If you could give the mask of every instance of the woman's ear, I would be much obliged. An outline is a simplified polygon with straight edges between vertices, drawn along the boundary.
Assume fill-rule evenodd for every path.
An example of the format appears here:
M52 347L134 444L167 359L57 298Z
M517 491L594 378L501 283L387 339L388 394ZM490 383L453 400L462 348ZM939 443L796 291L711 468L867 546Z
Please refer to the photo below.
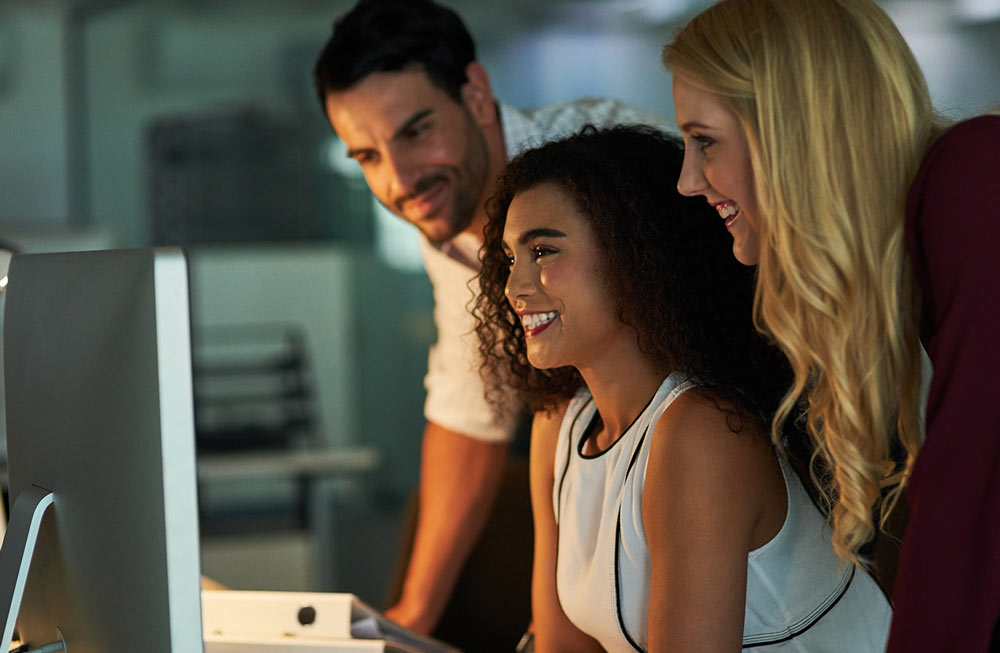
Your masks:
M461 90L463 104L481 127L495 123L497 119L495 101L486 69L479 63L473 60L466 68L467 81Z

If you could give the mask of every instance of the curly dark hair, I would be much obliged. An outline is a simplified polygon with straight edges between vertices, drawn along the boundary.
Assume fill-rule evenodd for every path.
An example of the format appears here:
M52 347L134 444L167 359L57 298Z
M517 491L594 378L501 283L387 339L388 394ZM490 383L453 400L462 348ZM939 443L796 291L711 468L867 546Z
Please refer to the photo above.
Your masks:
M508 209L515 195L544 183L556 183L575 203L602 247L603 276L615 301L618 319L636 330L640 351L697 381L707 396L728 402L729 427L738 432L747 414L768 423L792 378L785 357L756 331L752 318L755 269L742 266L731 254L732 241L717 213L703 199L683 197L675 190L683 159L682 141L648 126L621 126L603 129L588 127L569 137L526 152L512 160L501 175L488 206L489 220L481 253L480 293L474 310L489 398L499 413L503 411L501 386L512 386L533 410L549 409L574 395L584 382L575 368L536 369L528 363L523 326L504 295L510 268L501 243Z

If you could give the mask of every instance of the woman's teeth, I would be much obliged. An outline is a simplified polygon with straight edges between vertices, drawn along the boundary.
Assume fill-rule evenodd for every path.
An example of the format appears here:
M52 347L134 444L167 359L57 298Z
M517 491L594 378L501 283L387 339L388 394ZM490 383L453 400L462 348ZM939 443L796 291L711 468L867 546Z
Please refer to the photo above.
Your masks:
M553 311L548 312L538 313L531 313L523 315L521 319L523 324L526 329L535 329L554 320L557 316L559 312Z
M723 219L727 219L735 215L739 212L739 206L734 202L726 202L728 203L721 204L717 206L717 211Z

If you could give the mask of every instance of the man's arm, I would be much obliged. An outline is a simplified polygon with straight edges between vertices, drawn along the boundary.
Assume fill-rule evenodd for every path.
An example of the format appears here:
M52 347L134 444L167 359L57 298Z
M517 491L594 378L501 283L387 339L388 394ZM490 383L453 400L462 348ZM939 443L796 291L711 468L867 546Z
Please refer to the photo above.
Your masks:
M491 442L475 439L428 421L423 439L417 528L412 553L403 586L400 602L385 612L389 618L419 633L429 634L440 620L463 565L479 536L496 499L509 447L507 443Z

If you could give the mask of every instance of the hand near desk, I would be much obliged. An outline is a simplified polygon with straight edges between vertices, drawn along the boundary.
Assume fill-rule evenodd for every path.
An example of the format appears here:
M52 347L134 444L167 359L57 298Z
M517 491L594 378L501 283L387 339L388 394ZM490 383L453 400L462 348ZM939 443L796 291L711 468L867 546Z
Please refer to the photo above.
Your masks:
M425 635L429 635L433 629L435 624L423 616L427 612L415 603L403 604L405 603L397 603L396 605L389 608L384 612L385 616L392 621L412 631Z

